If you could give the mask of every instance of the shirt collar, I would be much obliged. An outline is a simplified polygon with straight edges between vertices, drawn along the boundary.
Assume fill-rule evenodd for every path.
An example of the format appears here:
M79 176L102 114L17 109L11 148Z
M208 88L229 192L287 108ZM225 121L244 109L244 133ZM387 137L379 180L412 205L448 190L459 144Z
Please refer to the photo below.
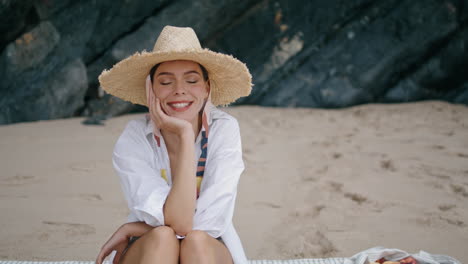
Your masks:
M206 131L206 136L208 139L209 133L209 127L212 123L212 119L211 112L215 107L211 102L210 98L209 100L206 101L203 112L202 117L202 127L201 131ZM160 138L162 137L161 133L159 129L155 129L156 125L152 121L149 115L150 114L146 114L146 120L145 135L148 136L149 134L153 134L159 148L160 146Z

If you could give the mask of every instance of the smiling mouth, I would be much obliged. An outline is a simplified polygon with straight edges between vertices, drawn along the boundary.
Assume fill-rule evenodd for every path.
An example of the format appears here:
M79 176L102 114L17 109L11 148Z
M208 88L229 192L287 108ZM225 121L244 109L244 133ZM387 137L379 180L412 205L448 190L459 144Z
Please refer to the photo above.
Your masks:
M173 103L168 103L168 106L172 109L176 111L181 112L186 110L191 106L193 102L171 102Z

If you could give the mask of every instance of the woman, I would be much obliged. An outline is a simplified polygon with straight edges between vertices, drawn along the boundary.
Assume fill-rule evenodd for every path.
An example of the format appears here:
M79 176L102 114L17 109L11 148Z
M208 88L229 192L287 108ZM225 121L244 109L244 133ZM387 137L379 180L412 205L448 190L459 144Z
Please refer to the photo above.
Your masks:
M129 122L115 145L113 156L114 167L121 180L122 188L130 210L128 222L120 227L103 246L95 262L101 264L106 256L115 251L111 259L114 264L155 263L247 263L246 257L239 238L232 224L232 219L239 177L244 169L238 123L233 117L217 109L214 105L226 105L243 96L247 96L251 90L251 76L245 64L230 56L202 49L195 33L191 28L181 28L166 26L160 34L152 52L138 53L118 63L111 70L102 72L99 78L102 87L109 93L126 100L148 106L150 112L146 117Z

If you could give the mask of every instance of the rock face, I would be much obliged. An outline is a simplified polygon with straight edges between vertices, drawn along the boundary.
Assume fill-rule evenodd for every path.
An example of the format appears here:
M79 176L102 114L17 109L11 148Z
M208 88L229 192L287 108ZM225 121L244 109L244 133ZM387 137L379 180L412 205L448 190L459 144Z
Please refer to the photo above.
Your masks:
M435 99L468 105L468 3L463 0L432 0L424 1L402 0L358 0L352 1L330 0L224 1L207 0L193 1L186 0L132 1L89 0L77 1L38 0L34 1L2 1L0 5L0 54L0 124L84 115L91 117L89 123L98 123L105 118L142 108L101 93L96 79L100 72L137 51L150 50L164 25L192 26L205 47L233 55L246 63L252 72L254 85L251 96L239 99L235 104L254 104L271 106L336 108L374 102L388 103Z

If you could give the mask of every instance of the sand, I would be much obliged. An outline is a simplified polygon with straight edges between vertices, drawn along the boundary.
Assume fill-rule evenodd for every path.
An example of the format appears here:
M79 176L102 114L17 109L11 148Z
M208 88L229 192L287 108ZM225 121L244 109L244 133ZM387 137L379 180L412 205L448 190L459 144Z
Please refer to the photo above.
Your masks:
M435 101L385 105L376 104L366 105L339 110L265 108L253 106L232 107L225 110L237 118L240 124L246 169L240 182L234 221L249 259L276 259L322 257L348 257L368 248L378 246L401 249L410 252L426 251L435 254L446 254L468 264L468 107ZM142 115L135 114L109 119L104 126L86 126L81 124L83 118L34 122L0 126L0 194L1 225L0 260L94 260L102 245L119 226L125 222L128 211L119 183L111 165L111 156L113 145L127 122Z

